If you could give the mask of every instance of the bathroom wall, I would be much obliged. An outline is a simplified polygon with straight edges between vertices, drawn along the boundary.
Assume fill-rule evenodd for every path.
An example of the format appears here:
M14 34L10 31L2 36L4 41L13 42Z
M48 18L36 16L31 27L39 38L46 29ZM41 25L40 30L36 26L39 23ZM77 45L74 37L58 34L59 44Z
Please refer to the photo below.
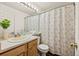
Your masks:
M75 42L77 43L78 47L79 47L79 2L76 2L75 5L75 29L76 27L75 32ZM78 56L79 56L79 48L78 49L75 49L75 55Z
M6 18L10 20L11 22L11 26L7 29L9 33L10 32L15 32L13 31L18 32L20 32L18 31L24 30L24 17L28 15L27 14L23 12L20 11L8 6L1 4L0 5L0 20ZM2 29L0 26L0 34ZM14 28L15 26L15 30Z

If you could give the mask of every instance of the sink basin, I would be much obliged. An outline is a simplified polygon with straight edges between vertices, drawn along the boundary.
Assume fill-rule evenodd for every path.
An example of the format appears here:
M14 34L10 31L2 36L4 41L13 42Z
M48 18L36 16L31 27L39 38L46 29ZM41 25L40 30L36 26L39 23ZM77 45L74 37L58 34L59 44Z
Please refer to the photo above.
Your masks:
M32 35L26 35L24 36L23 36L19 38L12 38L8 40L7 41L11 43L23 42L24 41L30 38Z

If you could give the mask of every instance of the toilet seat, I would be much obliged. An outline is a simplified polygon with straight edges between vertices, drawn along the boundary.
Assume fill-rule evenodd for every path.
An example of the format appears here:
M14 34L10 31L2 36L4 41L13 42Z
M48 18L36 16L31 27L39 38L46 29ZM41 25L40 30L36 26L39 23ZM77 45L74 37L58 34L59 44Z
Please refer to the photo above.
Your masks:
M48 46L44 44L40 44L38 47L39 50L43 52L47 52L49 49L49 47Z

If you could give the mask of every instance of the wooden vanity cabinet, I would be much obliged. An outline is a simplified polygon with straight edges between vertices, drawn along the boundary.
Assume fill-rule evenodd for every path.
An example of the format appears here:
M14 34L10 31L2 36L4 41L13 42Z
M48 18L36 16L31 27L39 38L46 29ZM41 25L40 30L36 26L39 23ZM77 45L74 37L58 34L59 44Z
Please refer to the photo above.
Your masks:
M34 40L33 40L27 43L17 47L9 50L2 53L0 53L0 56L36 56L37 54L37 39L36 39Z
M34 40L32 41L27 44L28 50L27 49L28 53L27 51L28 56L37 56L38 55L37 50L37 40Z

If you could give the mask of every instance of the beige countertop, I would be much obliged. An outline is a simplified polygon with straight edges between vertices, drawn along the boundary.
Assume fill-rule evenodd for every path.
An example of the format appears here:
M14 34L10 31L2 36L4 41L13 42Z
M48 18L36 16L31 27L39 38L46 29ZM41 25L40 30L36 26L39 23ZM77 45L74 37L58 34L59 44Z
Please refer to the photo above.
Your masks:
M19 46L29 42L33 40L38 39L38 37L36 36L29 36L27 37L26 37L20 40L16 41L10 41L13 39L11 39L0 41L0 53L2 53L9 50Z

